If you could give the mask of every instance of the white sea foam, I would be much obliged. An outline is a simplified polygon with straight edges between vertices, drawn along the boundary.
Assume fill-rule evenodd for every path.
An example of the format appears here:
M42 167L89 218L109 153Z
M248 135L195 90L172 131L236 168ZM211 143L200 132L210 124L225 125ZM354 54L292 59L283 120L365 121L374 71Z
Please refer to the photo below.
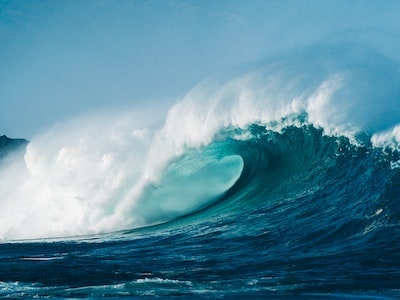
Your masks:
M374 134L371 139L371 141L375 147L389 147L393 149L394 150L400 150L400 123L392 128L383 132L379 132Z

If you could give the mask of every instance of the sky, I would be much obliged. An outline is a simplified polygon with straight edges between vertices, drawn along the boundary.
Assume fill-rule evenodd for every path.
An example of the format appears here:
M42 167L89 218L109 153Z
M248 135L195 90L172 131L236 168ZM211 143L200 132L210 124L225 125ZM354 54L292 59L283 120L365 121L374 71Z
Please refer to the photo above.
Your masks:
M348 1L306 0L302 1L216 0L191 1L83 0L0 0L0 134L30 139L53 124L78 116L94 112L132 109L147 106L157 109L175 101L182 97L197 83L216 73L226 73L253 65L275 55L311 45L321 40L340 39L356 40L377 47L388 56L400 60L400 52L392 40L398 39L400 32L400 1Z

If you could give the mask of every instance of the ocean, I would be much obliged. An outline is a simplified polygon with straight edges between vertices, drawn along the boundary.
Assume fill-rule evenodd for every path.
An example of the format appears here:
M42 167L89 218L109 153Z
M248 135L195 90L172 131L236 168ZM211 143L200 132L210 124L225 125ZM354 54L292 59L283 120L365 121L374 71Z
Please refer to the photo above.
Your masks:
M159 116L149 111L115 116L106 115L85 117L60 124L34 137L28 144L2 154L0 170L0 298L87 298L112 297L205 298L334 299L400 299L400 68L397 62L368 48L345 44L329 44L270 59L259 65L224 76L216 75L200 83Z

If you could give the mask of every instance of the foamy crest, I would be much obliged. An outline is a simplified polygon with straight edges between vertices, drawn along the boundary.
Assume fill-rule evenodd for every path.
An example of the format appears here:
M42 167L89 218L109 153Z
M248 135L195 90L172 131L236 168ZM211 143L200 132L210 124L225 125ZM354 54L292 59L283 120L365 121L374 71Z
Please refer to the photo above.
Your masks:
M399 150L400 152L400 124L386 131L377 133L372 136L371 141L374 146L379 147L389 147L393 150Z

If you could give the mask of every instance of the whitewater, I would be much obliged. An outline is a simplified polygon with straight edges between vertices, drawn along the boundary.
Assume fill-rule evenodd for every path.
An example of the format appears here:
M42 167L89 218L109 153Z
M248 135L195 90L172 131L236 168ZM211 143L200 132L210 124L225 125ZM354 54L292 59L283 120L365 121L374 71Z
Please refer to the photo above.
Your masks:
M389 299L400 296L400 209L400 66L397 60L365 45L325 42L295 53L276 56L248 69L213 76L201 82L164 112L155 109L109 114L95 114L60 123L34 137L28 144L2 159L0 173L0 265L0 297L28 297L172 296L176 297L269 296L316 298L380 297Z

